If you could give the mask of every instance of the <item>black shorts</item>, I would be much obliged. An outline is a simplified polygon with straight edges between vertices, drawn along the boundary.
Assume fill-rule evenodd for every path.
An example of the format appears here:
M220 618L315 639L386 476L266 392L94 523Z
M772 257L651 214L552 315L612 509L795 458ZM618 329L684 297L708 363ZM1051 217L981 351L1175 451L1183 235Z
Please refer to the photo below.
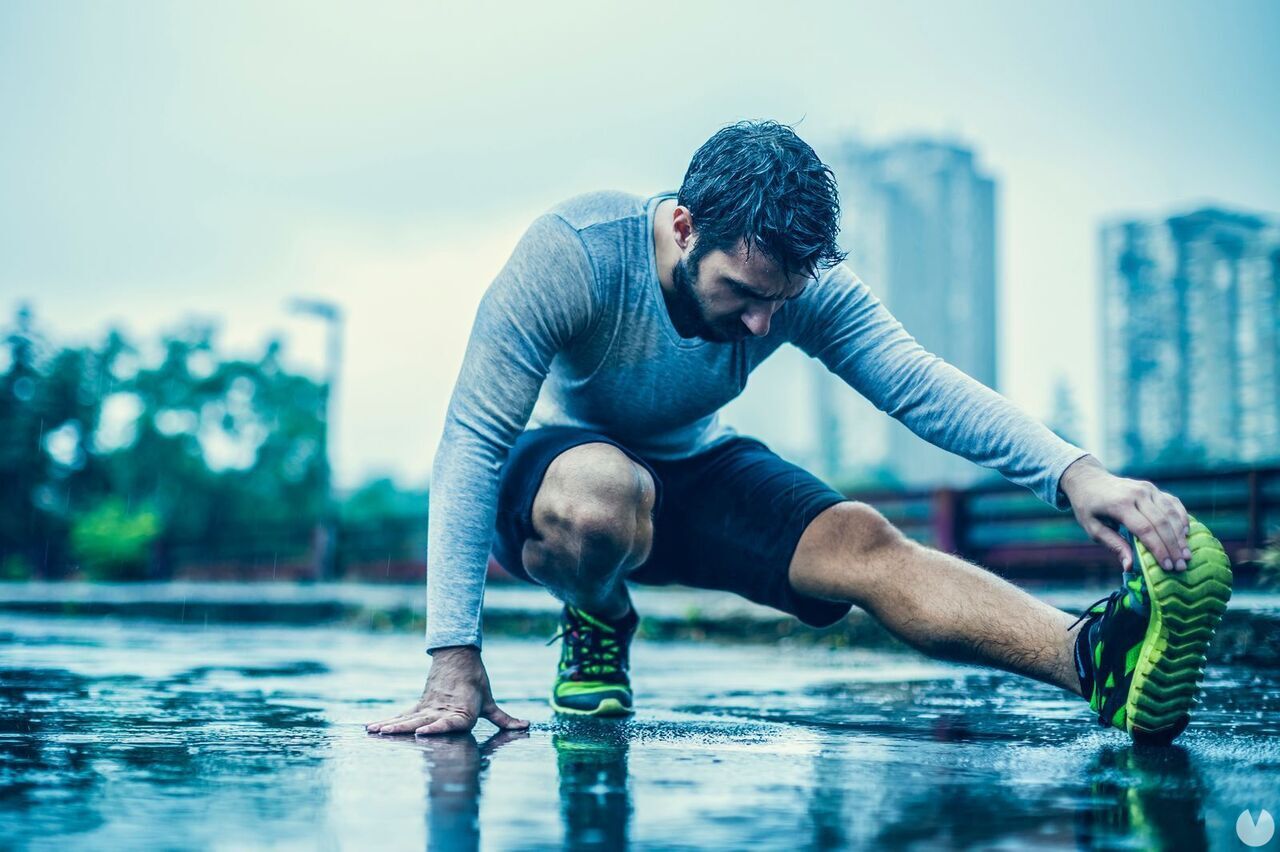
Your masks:
M793 615L810 626L830 626L848 613L851 605L822 600L795 592L787 575L794 550L807 525L821 512L846 498L808 472L778 457L761 441L739 435L692 457L668 461L644 458L604 434L574 427L554 426L525 431L517 440L502 471L493 552L495 560L511 575L534 583L522 566L523 543L533 534L532 511L534 497L552 460L572 447L600 441L617 447L651 473L656 488L654 539L649 558L628 576L631 581L652 585L677 584L698 588L728 591Z

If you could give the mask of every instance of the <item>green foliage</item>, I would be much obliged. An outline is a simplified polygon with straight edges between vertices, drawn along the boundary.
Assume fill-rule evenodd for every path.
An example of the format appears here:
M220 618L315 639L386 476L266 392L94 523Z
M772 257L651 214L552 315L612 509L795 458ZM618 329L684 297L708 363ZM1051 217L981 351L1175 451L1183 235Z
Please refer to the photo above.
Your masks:
M370 480L342 501L339 514L344 522L361 523L389 518L425 518L428 510L428 497L426 491L401 490L391 479L383 477Z
M11 554L0 561L0 581L9 582L30 580L33 576L34 572L29 562L21 554Z
M271 342L258 359L238 359L219 352L212 326L192 325L165 336L149 359L120 333L112 330L95 346L57 347L40 334L31 311L23 308L0 334L0 565L17 556L49 578L60 576L74 561L71 541L84 542L94 554L106 552L71 534L90 519L111 520L95 513L112 498L150 507L158 524L159 549L226 539L228 530L266 524L286 524L306 529L326 512L329 475L326 462L326 387L282 368L280 344Z
M108 497L93 509L75 518L71 530L71 550L86 575L93 580L137 580L146 578L150 547L161 530L160 519L156 512L148 508L132 511L118 497Z

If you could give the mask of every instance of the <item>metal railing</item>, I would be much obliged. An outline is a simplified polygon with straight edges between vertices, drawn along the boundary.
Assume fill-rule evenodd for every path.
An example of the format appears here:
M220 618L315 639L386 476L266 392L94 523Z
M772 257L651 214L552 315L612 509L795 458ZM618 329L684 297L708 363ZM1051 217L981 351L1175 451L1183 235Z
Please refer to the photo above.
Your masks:
M1070 512L1058 512L1024 489L1008 484L994 484L962 489L856 491L847 496L872 504L911 538L1010 575L1027 576L1114 571L1114 559L1102 547L1091 542ZM1256 561L1269 536L1280 530L1280 467L1203 470L1166 470L1126 473L1134 478L1147 479L1181 499L1189 512L1211 528L1237 565Z
M1112 555L1089 540L1070 512L1057 512L1024 488L1002 483L959 489L853 491L847 496L870 503L911 538L1013 577L1101 576L1116 570ZM1221 539L1234 563L1243 564L1256 560L1269 535L1280 531L1280 467L1193 471L1162 471L1128 475L1149 480L1175 495ZM323 531L312 522L292 525L259 525L243 530L223 530L217 541L166 543L156 576L210 579L320 579ZM341 524L336 532L336 578L377 582L421 580L426 573L426 515ZM496 580L506 577L490 563Z

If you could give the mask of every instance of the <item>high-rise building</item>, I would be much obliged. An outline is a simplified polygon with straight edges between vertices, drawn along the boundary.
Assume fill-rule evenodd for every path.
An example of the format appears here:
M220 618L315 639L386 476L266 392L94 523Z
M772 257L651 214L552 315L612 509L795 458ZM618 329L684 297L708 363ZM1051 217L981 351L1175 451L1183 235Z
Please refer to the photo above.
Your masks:
M1280 228L1274 220L1233 211L1207 208L1163 219L1118 221L1104 225L1101 232L1102 280L1102 405L1108 462L1119 467L1182 466L1227 462L1249 462L1280 457Z
M1072 386L1065 376L1059 375L1054 382L1050 415L1046 423L1049 428L1065 440L1078 446L1082 446L1084 433L1081 413L1077 404Z
M995 184L977 165L971 149L931 140L910 140L882 146L847 143L823 155L839 180L843 216L840 243L850 253L848 263L923 346L983 383L995 388L997 367ZM781 363L753 378L747 396L795 395L799 386L810 396L809 414L778 425L762 415L780 410L745 400L728 411L731 420L775 442L780 449L837 484L860 480L898 481L908 485L965 484L983 473L980 468L930 445L868 403L817 362L784 350L775 356ZM795 383L796 372L808 373L809 382Z

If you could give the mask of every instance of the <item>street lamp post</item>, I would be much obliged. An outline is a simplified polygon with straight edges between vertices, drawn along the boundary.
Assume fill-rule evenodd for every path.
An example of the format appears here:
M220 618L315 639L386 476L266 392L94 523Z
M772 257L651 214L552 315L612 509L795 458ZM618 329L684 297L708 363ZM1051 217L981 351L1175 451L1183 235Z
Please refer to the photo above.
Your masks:
M292 313L310 316L323 320L326 324L326 349L323 391L324 411L321 426L321 446L323 454L323 473L324 505L322 515L322 526L324 535L323 550L320 556L320 579L333 579L336 575L338 519L333 483L333 471L335 464L336 407L338 377L340 372L342 351L343 312L337 304L314 299L296 298L289 302L288 308Z

